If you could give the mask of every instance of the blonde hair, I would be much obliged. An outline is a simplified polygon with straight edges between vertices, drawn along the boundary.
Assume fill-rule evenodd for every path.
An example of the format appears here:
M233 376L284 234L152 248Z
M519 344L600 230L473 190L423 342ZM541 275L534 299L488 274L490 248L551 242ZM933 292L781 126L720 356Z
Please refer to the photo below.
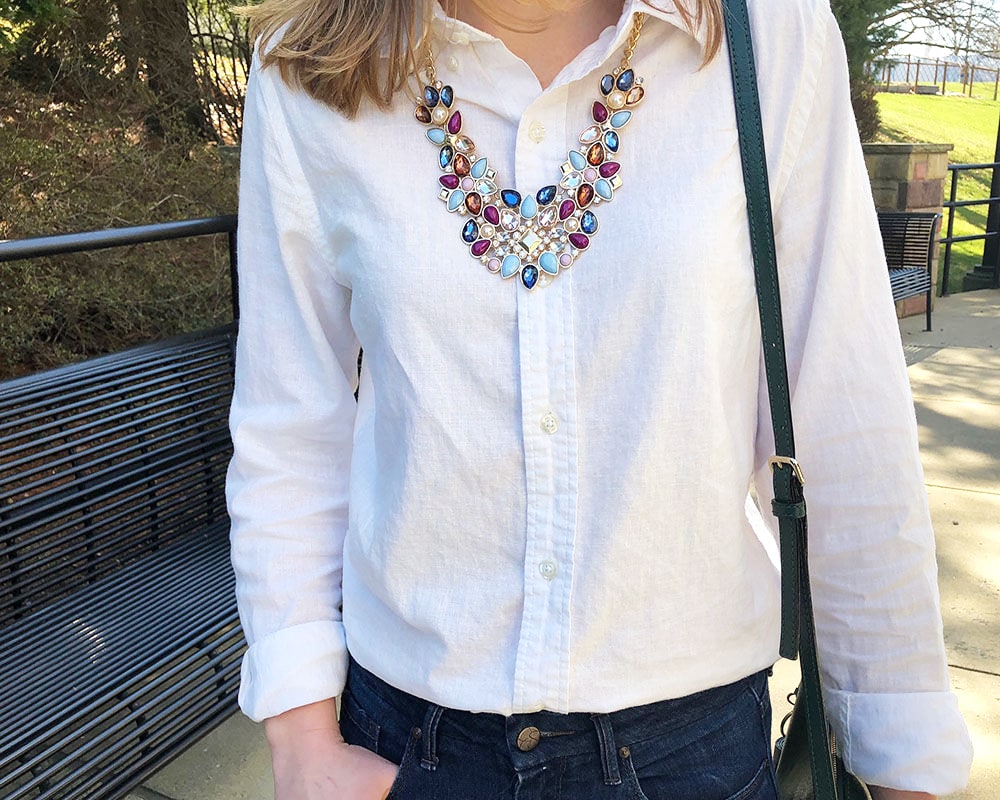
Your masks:
M387 108L397 92L405 87L409 79L418 74L421 56L417 49L427 32L434 0L264 0L260 4L236 9L249 17L251 40L259 39L263 66L276 65L284 81L291 86L300 87L313 97L350 117L354 116L363 101L370 101L380 108ZM676 8L685 26L693 32L704 27L705 39L703 63L709 63L721 46L723 27L721 0L678 0ZM565 0L535 0L534 4L557 10ZM485 0L473 0L487 15L491 14ZM270 47L271 41L280 32L280 38Z

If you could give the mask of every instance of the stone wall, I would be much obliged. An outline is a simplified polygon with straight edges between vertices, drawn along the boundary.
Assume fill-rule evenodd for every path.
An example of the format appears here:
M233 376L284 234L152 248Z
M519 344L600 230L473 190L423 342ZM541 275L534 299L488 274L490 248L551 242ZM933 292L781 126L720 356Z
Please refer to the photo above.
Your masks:
M863 148L876 207L882 211L923 211L942 212L945 181L948 176L949 154L953 146L949 144L864 144ZM897 314L901 317L925 313L926 298L921 296L906 299L897 303ZM936 249L931 272L937 286L939 251Z

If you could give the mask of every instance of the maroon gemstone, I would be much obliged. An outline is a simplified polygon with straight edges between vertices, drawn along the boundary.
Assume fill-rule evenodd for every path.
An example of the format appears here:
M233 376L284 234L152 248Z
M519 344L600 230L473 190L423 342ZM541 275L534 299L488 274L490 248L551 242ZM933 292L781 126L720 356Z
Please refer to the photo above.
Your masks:
M586 249L589 245L589 239L585 234L579 233L573 233L569 235L569 242L576 248L580 250Z
M567 199L562 202L559 209L559 219L564 220L573 214L576 209L576 206L573 200Z
M498 208L492 205L488 205L483 211L483 215L487 222L495 226L500 224L500 214Z
M451 135L456 135L461 131L462 125L462 118L459 111L455 111L448 121L448 130Z
M441 185L450 190L458 189L460 182L459 177L451 173L440 176L439 181Z
M619 170L621 165L617 162L609 161L600 165L599 170L600 177L609 178L615 175Z
M481 195L472 191L466 197L466 205L468 212L474 216L478 216L482 209L483 204Z
M473 256L478 257L482 256L490 249L491 243L489 240L481 239L474 242L471 246L471 252Z
M590 205L594 198L595 194L594 187L590 184L584 183L578 188L576 199L577 205L582 209Z
M592 115L595 122L600 123L606 122L609 116L608 108L601 103L595 100L593 107Z

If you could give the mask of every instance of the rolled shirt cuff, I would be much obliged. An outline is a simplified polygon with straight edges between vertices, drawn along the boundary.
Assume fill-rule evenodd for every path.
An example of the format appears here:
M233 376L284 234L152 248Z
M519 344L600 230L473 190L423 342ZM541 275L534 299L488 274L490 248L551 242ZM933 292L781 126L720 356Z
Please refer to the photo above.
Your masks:
M944 796L963 789L969 781L973 751L970 735L958 707L957 697L951 691L910 693L855 693L837 690L824 691L827 715L840 742L843 759L848 770L868 784L903 790L924 792Z
M242 660L239 705L245 715L258 722L293 708L336 697L341 693L346 682L348 652L342 622L325 620L306 623L280 630L259 640L249 647Z

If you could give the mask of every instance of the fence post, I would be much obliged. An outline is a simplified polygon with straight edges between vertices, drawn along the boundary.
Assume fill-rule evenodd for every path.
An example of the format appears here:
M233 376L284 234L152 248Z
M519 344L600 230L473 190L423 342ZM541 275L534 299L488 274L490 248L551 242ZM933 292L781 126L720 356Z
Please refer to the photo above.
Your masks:
M1000 123L998 123L998 129L991 183L990 194L991 201L988 208L986 231L987 237L984 243L982 266L984 270L992 270L992 288L1000 288L1000 233L1000 203L991 199L1000 197L1000 170L997 169L996 162L1000 162Z
M942 96L946 96L946 88L948 71L949 65L946 60L943 65L942 80L941 87L942 85L941 92Z
M910 84L911 62L911 56L907 54L907 61L905 82L908 86Z
M914 83L914 91L916 92L920 82L921 59L918 58L916 62L916 69Z
M1000 89L1000 68L995 70L996 74L996 77L994 91L993 100L997 102L998 96L998 89Z

